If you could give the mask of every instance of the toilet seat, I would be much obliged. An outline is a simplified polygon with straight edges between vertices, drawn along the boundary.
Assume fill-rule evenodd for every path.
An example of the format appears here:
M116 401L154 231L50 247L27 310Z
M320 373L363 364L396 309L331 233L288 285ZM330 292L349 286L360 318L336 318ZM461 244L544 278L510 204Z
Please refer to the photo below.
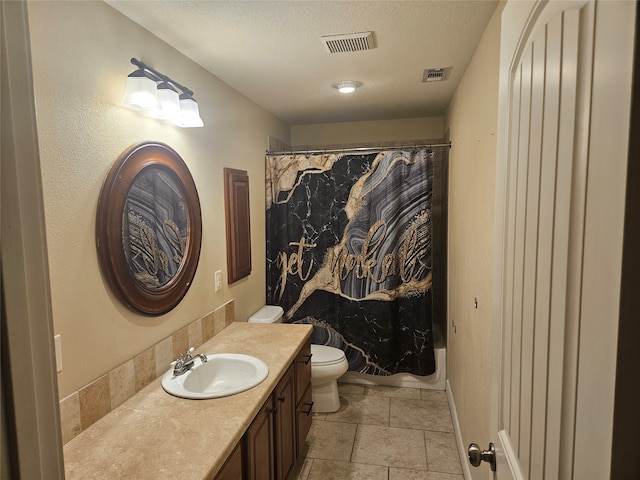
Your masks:
M311 344L311 355L312 353L311 362L312 366L329 366L341 363L345 360L345 356L344 351L334 347L328 347L330 346Z

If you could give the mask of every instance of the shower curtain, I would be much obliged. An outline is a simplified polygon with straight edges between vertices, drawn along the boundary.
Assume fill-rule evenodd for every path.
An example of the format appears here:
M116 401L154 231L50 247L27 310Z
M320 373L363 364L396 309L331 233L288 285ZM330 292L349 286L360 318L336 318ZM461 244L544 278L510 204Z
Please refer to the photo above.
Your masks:
M419 375L431 375L435 370L432 331L431 213L434 151L423 149L414 151L391 150L373 153L345 154L266 155L267 303L283 306L287 322L313 324L312 343L330 345L344 350L351 370L369 374L388 375L403 372Z

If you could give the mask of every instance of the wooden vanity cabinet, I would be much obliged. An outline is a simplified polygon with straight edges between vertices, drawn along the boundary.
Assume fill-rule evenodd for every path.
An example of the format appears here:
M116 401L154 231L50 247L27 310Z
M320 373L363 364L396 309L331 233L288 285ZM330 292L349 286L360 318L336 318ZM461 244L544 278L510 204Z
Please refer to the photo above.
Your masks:
M294 464L296 457L296 410L295 371L293 363L288 369L244 435L245 452L245 479L250 480L284 480Z
M216 480L241 480L243 477L243 453L242 442L235 446L235 448L218 474L213 478Z
M300 454L311 425L311 409L313 404L311 400L311 362L310 343L308 340L304 345L248 428L241 441L214 480L285 480L290 472ZM241 464L238 470L238 457Z
M276 387L273 395L275 415L274 413L275 436L276 480L284 480L293 466L297 457L296 440L296 400L295 379L294 375L296 367L292 364Z
M312 399L311 386L309 385L304 394L296 409L297 428L296 435L296 453L298 457L302 455L306 438L312 423L312 408L313 404Z
M244 475L236 479L243 478L249 480L274 480L275 474L274 439L273 398L274 397L270 396L258 413L244 435L245 462Z
M295 360L296 392L296 456L300 456L302 452L307 435L311 427L312 419L312 408L313 404L312 400L311 383L311 348L310 340L307 340L301 349Z
M309 339L301 348L301 349L296 357L295 363L296 385L296 389L297 401L300 401L304 394L306 389L310 385L311 379L311 345Z

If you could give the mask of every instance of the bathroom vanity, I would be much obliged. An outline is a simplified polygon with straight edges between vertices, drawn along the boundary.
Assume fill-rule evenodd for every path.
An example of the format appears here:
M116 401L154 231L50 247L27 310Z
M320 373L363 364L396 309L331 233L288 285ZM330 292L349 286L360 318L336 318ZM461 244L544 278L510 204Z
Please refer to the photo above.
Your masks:
M258 413L229 459L215 480L228 480L241 478L249 480L266 479L285 480L301 451L311 425L311 414L313 403L311 399L311 381L310 344L307 340L293 362L288 368L268 399ZM242 476L237 475L238 465L243 465Z
M235 322L198 349L202 353L241 353L262 359L269 366L269 374L263 382L250 390L230 396L206 400L191 400L175 397L164 392L159 378L76 437L64 446L66 479L162 479L206 480L285 479L300 453L311 424L311 371L309 338L313 327L306 325L271 324L266 325Z

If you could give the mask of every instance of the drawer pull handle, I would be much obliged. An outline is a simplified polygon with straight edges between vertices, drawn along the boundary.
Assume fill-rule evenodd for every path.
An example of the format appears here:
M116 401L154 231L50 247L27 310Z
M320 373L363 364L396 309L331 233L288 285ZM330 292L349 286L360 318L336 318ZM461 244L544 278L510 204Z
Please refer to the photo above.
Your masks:
M309 355L304 355L304 357L307 357L306 360L302 361L302 363L306 364L304 365L308 365L311 360L312 354L307 354Z
M277 399L279 402L284 403L286 399L284 395L277 397Z
M304 405L308 405L308 410L306 411L302 411L302 413L306 414L308 417L311 413L314 402L310 402L312 403L307 403Z

